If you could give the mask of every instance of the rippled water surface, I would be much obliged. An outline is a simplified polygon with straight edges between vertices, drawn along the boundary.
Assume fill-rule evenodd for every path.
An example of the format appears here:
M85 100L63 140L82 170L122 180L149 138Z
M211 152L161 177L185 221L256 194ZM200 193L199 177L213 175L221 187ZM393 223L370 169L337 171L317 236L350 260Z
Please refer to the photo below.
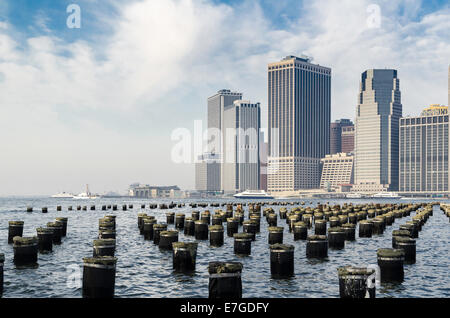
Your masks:
M278 220L278 226L285 226L284 243L295 245L295 278L284 280L270 279L270 264L267 240L268 234L265 218L261 218L261 230L252 246L252 254L248 257L236 257L233 252L233 239L225 236L225 244L219 248L211 248L208 241L199 241L196 271L193 275L174 274L172 270L172 252L163 252L151 241L145 241L137 229L137 213L143 212L139 205L146 203L145 213L156 216L158 223L166 221L165 213L169 210L148 209L149 202L161 203L165 200L100 199L89 201L78 201L69 199L27 198L0 198L0 253L5 253L4 278L4 297L81 297L81 288L71 286L77 270L82 274L82 257L92 256L92 241L98 237L98 219L107 214L116 214L117 234L117 265L115 293L117 297L208 297L208 261L241 261L244 266L242 275L243 297L339 297L337 267L344 265L360 265L377 264L376 249L391 246L391 232L413 216L396 220L392 226L388 226L383 235L360 239L356 230L357 241L347 242L344 250L329 250L327 260L308 260L305 256L306 241L293 241L293 235L287 231L285 220ZM435 205L434 213L422 229L417 240L417 263L405 266L405 281L396 285L382 285L377 291L377 297L450 297L450 276L448 272L450 265L450 221ZM24 220L24 236L36 235L36 228L44 225L59 216L69 217L67 235L61 245L55 245L51 254L39 254L39 267L34 269L16 269L13 263L13 248L7 241L9 220ZM134 204L134 209L126 211L101 211L100 207L105 204ZM186 207L173 209L174 212L182 212L189 216L192 210L188 205L192 200L179 201L186 203ZM88 205L88 211L67 211L68 205ZM178 241L194 241L193 237L185 237L181 230ZM34 206L34 213L25 212L27 206ZM354 204L371 202L366 200L353 200ZM48 207L48 214L41 213L41 207ZM349 202L340 200L330 201L330 204ZM55 211L58 204L64 208L62 212ZM398 200L391 203L408 203L408 200ZM96 211L90 211L89 206L96 204ZM319 200L312 200L313 204L307 204L315 206ZM230 202L218 199L213 202ZM207 207L212 212L218 208ZM279 206L272 206L278 213ZM197 208L200 212L206 209Z

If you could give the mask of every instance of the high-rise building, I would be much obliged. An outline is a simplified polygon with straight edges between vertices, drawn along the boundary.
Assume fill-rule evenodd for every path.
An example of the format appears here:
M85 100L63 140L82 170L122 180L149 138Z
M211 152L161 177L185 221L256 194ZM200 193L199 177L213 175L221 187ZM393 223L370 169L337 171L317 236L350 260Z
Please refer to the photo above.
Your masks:
M399 191L402 192L421 195L440 194L448 194L449 190L449 122L448 106L432 105L423 111L419 117L411 117L401 118L400 123L400 164Z
M221 163L219 155L212 153L205 153L199 156L198 161L195 165L195 190L203 192L219 192L221 189L221 180L220 176L221 168Z
M320 188L325 188L330 187L331 189L335 189L342 185L353 184L353 155L345 153L339 153L337 154L327 155L323 158L321 160L323 166L320 184Z
M348 119L342 119L334 121L330 125L330 154L334 154L342 152L344 152L342 149L342 132L344 127L353 126L353 123Z
M267 190L267 172L268 152L268 144L269 143L265 142L264 134L262 131L260 134L260 190L268 191Z
M341 142L341 152L346 153L354 152L354 147L355 129L354 125L350 125L352 126L348 126L342 127Z
M225 136L223 145L222 184L221 189L226 193L234 193L249 190L258 190L260 186L260 162L259 155L260 121L260 104L241 100L235 100L232 107L227 107L223 114L223 131Z
M320 161L329 151L330 119L331 69L310 63L311 59L304 57L288 56L280 61L268 64L268 133L269 147L268 170L268 192L294 191L301 189L318 188L320 181Z
M356 113L355 136L355 183L354 190L363 192L394 191L398 190L399 148L399 120L402 115L402 106L397 71L392 69L371 69L362 73Z

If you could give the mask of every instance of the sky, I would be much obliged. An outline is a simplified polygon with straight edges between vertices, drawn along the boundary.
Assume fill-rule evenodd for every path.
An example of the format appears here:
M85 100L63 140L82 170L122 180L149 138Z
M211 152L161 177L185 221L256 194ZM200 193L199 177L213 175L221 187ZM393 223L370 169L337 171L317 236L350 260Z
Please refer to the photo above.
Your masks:
M314 63L330 67L332 71L332 119L354 118L361 73L369 68L393 68L398 70L404 115L418 115L422 109L430 104L447 104L447 85L450 45L450 10L448 1L392 0L350 0L284 1L254 0L243 1L195 0L0 0L0 196L19 195L48 195L63 191L81 193L88 183L92 192L101 193L109 191L125 192L130 184L136 182L155 185L178 185L184 189L194 189L194 163L175 163L172 154L177 141L172 139L174 131L184 129L194 135L194 121L201 120L206 128L206 98L224 88L242 92L244 99L262 103L262 126L267 126L267 64L279 60L288 55L309 55ZM66 12L71 3L80 7L80 28L68 28L67 21L73 11Z

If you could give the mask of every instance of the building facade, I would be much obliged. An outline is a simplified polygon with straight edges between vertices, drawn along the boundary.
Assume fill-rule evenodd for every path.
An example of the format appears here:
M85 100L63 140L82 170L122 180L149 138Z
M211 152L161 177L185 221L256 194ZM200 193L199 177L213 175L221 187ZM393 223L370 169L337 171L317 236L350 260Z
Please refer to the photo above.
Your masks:
M219 155L214 153L206 153L198 157L198 161L195 165L195 189L200 192L217 192L221 191L221 160Z
M341 140L341 152L346 153L354 152L354 147L355 129L354 125L350 125L352 126L348 126L342 127Z
M305 57L288 56L280 61L268 64L268 139L269 143L268 172L268 192L295 191L301 189L319 188L320 179L320 159L329 153L331 88L331 69L310 63L310 59Z
M355 134L355 183L354 190L361 192L398 191L399 164L399 120L402 115L402 108L399 81L396 70L390 69L371 69L362 73L356 113Z
M322 165L322 172L320 184L320 188L330 188L334 190L338 188L342 185L353 184L353 160L354 158L352 154L343 153L334 154L328 155L321 159Z
M343 128L349 126L353 126L353 123L348 119L341 119L335 121L330 124L330 154L334 154L342 152L344 152L342 149L342 136Z
M401 118L400 123L400 185L399 192L404 193L423 195L438 194L448 194L449 190L449 123L448 106L432 105L423 111L419 117L411 117Z
M145 184L146 185L138 184L131 184L129 190L129 196L139 198L182 198L186 197L186 193L180 190L179 186L153 186Z
M267 190L267 172L268 152L268 143L264 141L266 140L264 139L264 135L261 131L260 136L260 190L268 191Z
M232 194L247 190L258 190L260 186L260 160L259 156L260 130L260 104L241 100L235 100L232 107L226 107L223 116L223 127L225 136L222 169L222 182L221 189L228 194Z

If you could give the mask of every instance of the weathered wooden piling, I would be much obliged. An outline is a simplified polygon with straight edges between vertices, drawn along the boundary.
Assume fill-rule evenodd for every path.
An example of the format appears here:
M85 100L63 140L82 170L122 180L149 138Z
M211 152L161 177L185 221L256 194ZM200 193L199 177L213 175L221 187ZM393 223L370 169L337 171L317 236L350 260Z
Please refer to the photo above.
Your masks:
M46 207L42 207L42 213L47 213L48 212L48 208Z
M153 241L155 245L159 245L160 239L160 233L167 230L167 224L162 223L160 224L154 224L153 227Z
M179 272L187 273L195 271L196 265L196 259L198 243L194 242L172 242L173 254L173 267L174 271Z
M11 244L13 243L13 239L16 235L17 236L21 237L23 234L24 221L9 221L8 234L8 243Z
M63 224L61 222L57 221L54 221L56 222L49 222L47 223L47 227L53 230L53 244L61 244L62 240L61 242L63 228Z
M406 230L393 230L392 233L392 248L397 248L396 245L396 238L399 237L411 237L410 234L410 232Z
M116 244L116 240L114 239L98 239L93 241L93 257L102 256L114 256L115 252Z
M234 237L232 236L236 233L238 233L239 224L239 220L235 217L233 218L227 218L227 236L230 237Z
M111 229L106 229L108 230L99 230L99 234L98 238L101 239L116 239L116 231Z
M402 249L404 252L404 259L405 263L410 264L414 264L416 261L416 240L413 239L409 237L402 236L398 236L397 235L395 244L397 249Z
M287 244L280 244L278 243L270 245L270 260L271 274L272 278L288 278L294 276L294 246Z
M352 223L347 223L342 225L343 230L345 233L345 240L350 241L354 241L355 239L355 237L356 225Z
M255 234L251 237L255 237L255 236L257 232L257 225L255 221L253 220L247 220L243 222L243 232L248 233L250 233Z
M363 220L359 222L359 237L363 237L368 238L372 237L373 224L371 220Z
M209 223L207 223L202 217L202 220L195 221L195 239L200 240L207 240L208 238L208 227Z
M377 250L377 257L378 265L380 268L381 282L402 282L404 278L404 271L403 267L404 263L405 255L404 251L401 249L384 249L382 248Z
M177 213L175 217L175 228L181 230L184 228L185 218L185 214L181 213Z
M194 221L195 221L199 220L200 212L198 211L192 211L191 216Z
M333 227L328 229L328 243L330 248L335 249L342 249L345 247L345 243L346 233L345 233L343 228L341 227Z
M210 246L219 247L223 245L224 243L224 227L221 225L213 225L209 227Z
M374 269L352 267L351 266L338 267L339 287L340 298L350 298L354 299L371 298L375 298L376 288L375 282L373 277L370 277L375 273Z
M294 240L306 240L307 238L308 227L307 226L304 222L298 222L294 223L293 233L294 235Z
M269 245L274 244L282 244L283 242L283 233L284 229L285 228L281 227L272 226L268 228L269 235L268 233L268 243Z
M27 207L26 212L33 212L33 208L31 207Z
M316 219L314 223L314 234L317 235L326 235L327 229L327 221L323 219Z
M62 211L62 206L57 206L57 210L56 208L57 211Z
M173 212L167 212L166 215L166 223L169 224L174 224L175 220L175 213Z
M328 243L327 236L323 235L311 235L307 237L306 254L307 259L308 258L324 258L328 256Z
M13 238L14 262L14 264L18 266L33 266L37 264L38 254L38 240L36 236L30 237L21 237L17 236Z
M184 231L184 235L193 236L195 235L195 220L191 217L187 217L185 218Z
M58 217L56 218L55 219L55 220L61 222L62 224L62 237L65 237L67 234L67 230L68 218L66 217Z
M0 253L0 298L2 298L3 293L4 275L4 264L5 258L3 253Z
M91 257L83 258L83 273L82 296L84 298L114 298L116 265L117 259L116 257L108 256L99 256L97 257Z
M242 263L236 262L210 262L208 267L209 275L209 298L214 299L220 298L229 299L237 299L242 298L242 287L241 274L243 267Z
M175 230L170 230L166 231L161 231L160 234L159 244L158 245L160 249L165 250L172 250L172 243L177 242L178 242L178 236L179 232Z
M156 219L152 218L145 217L143 220L143 226L142 231L144 236L144 240L153 240L154 234L154 230L153 226L157 223Z
M40 253L43 253L52 252L53 242L53 229L49 228L43 228L41 227L36 229L37 233L38 243L38 249Z
M235 233L233 237L234 237L234 253L238 255L250 255L251 253L251 244L253 235L250 233Z

